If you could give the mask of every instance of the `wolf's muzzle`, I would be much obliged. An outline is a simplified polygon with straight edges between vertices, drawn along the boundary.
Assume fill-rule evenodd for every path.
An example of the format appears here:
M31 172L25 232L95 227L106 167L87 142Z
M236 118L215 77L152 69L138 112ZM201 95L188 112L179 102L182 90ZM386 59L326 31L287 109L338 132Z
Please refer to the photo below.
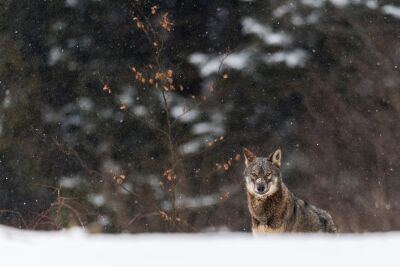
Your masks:
M258 185L257 188L257 192L259 193L263 193L264 192L266 187L263 185Z
M267 185L264 183L257 183L255 187L255 190L257 194L262 194L266 193L267 189Z

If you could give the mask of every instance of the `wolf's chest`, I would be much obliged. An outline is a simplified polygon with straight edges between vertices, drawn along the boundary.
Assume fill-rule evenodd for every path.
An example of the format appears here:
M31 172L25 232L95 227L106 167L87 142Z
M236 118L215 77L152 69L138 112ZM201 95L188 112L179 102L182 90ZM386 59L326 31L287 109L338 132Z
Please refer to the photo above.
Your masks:
M277 228L272 228L267 225L260 224L256 226L251 227L253 228L252 229L253 234L271 233L280 233L285 232L284 226L283 225Z

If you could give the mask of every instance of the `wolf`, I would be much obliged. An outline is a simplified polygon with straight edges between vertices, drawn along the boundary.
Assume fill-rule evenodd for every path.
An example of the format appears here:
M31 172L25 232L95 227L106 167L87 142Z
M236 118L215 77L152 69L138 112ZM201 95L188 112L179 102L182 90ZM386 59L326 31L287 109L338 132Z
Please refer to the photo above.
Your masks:
M264 233L303 232L326 232L333 233L337 231L333 221L330 215L327 211L320 209L298 198L287 188L282 179L281 170L281 164L282 152L280 148L271 153L268 157L256 157L254 153L247 148L243 148L245 163L244 175L247 193L248 205L252 222L252 230L253 234Z

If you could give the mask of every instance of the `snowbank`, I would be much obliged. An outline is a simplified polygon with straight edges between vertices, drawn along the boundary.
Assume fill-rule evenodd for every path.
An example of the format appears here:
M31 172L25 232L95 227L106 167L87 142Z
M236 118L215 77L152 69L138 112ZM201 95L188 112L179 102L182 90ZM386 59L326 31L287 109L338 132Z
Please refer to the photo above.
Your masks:
M0 264L5 267L12 266L44 266L68 267L75 266L95 267L110 266L116 267L129 266L238 266L318 266L375 266L381 266L386 263L391 263L390 266L398 265L398 253L400 245L400 233L348 235L278 235L255 237L245 234L187 235L177 234L103 235L89 235L78 229L59 232L37 232L23 231L6 227L0 227Z

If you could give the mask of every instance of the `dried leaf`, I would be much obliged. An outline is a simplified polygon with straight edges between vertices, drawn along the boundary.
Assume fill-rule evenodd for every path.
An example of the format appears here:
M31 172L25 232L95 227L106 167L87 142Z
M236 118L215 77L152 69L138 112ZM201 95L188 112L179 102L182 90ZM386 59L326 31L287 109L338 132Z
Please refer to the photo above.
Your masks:
M168 16L168 12L166 13L162 16L162 18L160 22L161 27L168 31L169 32L170 32L173 25L173 23L169 21Z
M103 86L103 91L105 91L110 94L111 94L111 90L109 86L106 84Z
M225 192L220 196L220 200L223 202L224 202L229 199L230 195L230 192Z
M137 20L136 25L138 29L144 29L144 25L141 21Z
M158 7L159 6L155 5L151 7L151 13L152 15L156 14Z
M122 184L125 180L126 176L121 174L119 175L117 175L113 176L113 180L116 181L117 184Z
M226 163L224 163L223 166L225 171L228 171L229 169L229 165Z
M170 182L173 182L171 181L175 180L176 176L173 169L169 169L165 171L164 174L163 174L166 179Z
M167 77L172 78L173 76L173 71L170 69L168 69L166 73L167 75Z
M135 77L136 80L141 81L143 77L142 73L138 71L137 70Z
M165 212L161 210L159 212L161 218L166 221L170 221L171 219L169 215Z
M157 72L155 74L155 80L164 80L165 76L163 73Z

